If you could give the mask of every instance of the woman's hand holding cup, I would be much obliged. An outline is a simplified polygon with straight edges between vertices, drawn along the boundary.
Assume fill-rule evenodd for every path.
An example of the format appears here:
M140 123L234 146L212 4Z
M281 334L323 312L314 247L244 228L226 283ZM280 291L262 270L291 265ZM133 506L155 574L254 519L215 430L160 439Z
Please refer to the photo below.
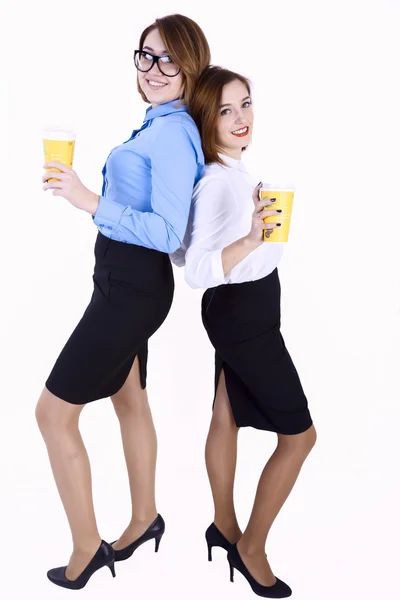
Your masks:
M275 199L273 198L265 200L260 200L260 191L263 185L261 181L254 189L252 197L255 208L252 217L251 229L247 237L253 242L258 242L261 246L263 242L263 231L266 230L275 228L280 226L280 223L266 223L262 220L267 217L280 214L281 210L276 210L266 207L273 206Z

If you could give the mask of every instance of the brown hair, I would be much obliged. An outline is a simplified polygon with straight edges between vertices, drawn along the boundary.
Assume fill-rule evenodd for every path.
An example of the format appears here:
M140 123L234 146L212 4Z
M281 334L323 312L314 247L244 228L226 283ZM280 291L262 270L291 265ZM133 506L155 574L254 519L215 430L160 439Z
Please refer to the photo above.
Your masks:
M218 119L220 115L220 111L221 99L224 86L232 82L237 80L244 84L250 96L251 93L250 81L242 75L217 66L209 66L203 73L198 82L192 99L188 106L189 112L196 124L199 130L206 164L217 162L215 163L225 164L218 155L218 145L216 132Z
M202 72L209 64L211 59L210 50L206 37L202 30L196 22L185 16L178 14L174 14L158 19L151 25L142 32L139 43L139 50L143 49L144 43L147 36L153 30L158 29L166 50L174 62L180 67L183 78L183 102L188 105L192 97L197 80ZM138 90L145 102L149 102L142 90L138 82Z

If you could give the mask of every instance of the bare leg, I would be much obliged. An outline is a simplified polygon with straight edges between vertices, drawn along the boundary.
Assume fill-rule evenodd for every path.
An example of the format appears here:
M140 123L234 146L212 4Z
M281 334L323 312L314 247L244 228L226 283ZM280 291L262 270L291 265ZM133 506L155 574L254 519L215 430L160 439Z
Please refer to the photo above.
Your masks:
M215 512L214 523L224 536L232 543L237 542L242 534L238 524L234 506L234 483L237 455L238 428L235 423L232 413L226 389L224 372L222 371L219 379L213 413L207 440L205 453L207 470L213 496Z
M265 554L265 545L268 534L275 519L290 493L296 481L304 462L316 441L316 432L313 425L306 432L295 435L284 435L278 434L278 442L277 447L267 463L260 478L252 513L247 527L237 546L243 561L255 579L262 585L269 586L274 585L276 580L272 572Z
M101 538L98 531L94 510L92 492L91 471L87 453L78 427L80 413L85 405L74 405L64 401L52 394L45 387L36 406L36 418L48 451L51 466L58 490L67 516L73 539L73 551L66 572L66 577L73 580L78 577L93 557L101 543Z
M157 438L147 397L147 392L141 388L139 373L139 359L136 357L129 376L120 391L112 397L114 408L119 420L125 458L128 472L132 505L132 513L130 522L127 528L113 546L117 550L124 548L140 537L156 518L157 514L155 495L155 480L157 449Z

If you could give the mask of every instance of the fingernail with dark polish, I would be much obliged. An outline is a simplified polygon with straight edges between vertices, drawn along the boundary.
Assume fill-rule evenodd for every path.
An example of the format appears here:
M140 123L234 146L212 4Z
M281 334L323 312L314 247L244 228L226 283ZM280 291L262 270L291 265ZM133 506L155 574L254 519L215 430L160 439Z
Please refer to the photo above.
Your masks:
M275 202L276 200L276 198L271 198L270 200L271 202Z
M277 209L277 211L275 212L282 213L282 209Z
M275 224L279 227L281 226L281 223L279 223Z
M262 185L262 181L260 181L257 185L260 186L258 185Z

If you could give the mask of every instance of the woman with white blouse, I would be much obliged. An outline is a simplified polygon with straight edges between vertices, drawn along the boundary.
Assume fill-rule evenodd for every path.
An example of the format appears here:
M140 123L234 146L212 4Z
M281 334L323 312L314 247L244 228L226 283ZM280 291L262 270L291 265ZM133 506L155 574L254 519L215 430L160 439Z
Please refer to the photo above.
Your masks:
M273 207L273 200L259 201L261 183L255 186L241 160L242 152L251 140L253 125L253 112L249 82L243 77L219 67L209 67L200 79L188 109L200 131L206 166L202 177L194 189L189 224L180 256L185 252L185 279L192 288L207 288L202 300L202 319L211 342L216 350L215 393L212 418L206 445L206 462L215 508L214 521L206 533L210 561L212 546L221 546L227 550L232 582L234 567L243 573L256 594L264 597L281 598L292 595L290 587L274 576L265 553L265 544L272 524L291 491L306 458L316 441L316 434L302 386L280 332L280 286L277 268L282 255L282 244L263 242L263 230L280 226L262 222L266 216L280 214ZM252 513L243 535L236 519L233 495L239 428L247 426L277 433L277 447L265 466L259 482Z

